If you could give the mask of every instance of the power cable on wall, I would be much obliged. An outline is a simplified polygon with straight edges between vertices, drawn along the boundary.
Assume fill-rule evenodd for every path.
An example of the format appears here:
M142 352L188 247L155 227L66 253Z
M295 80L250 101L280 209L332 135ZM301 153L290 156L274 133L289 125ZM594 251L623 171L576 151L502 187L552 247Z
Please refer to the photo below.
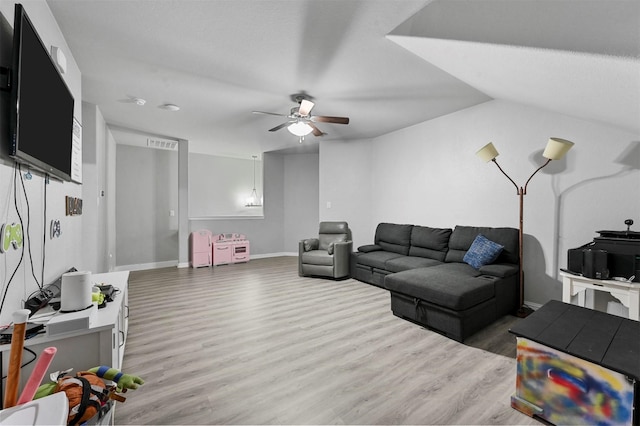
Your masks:
M9 288L19 268L22 263L24 256L24 242L21 247L21 253L19 261L14 270L6 284L2 298L0 302L0 312L2 312L8 291ZM13 187L14 200L14 204L18 217L19 217L21 226L22 226L22 219L20 214L18 210L17 195L17 175L19 172L19 167L17 161L14 166Z
M18 165L19 174L24 196L27 209L27 225L25 234L28 246L28 251L30 263L31 271L33 277L39 289L42 290L44 281L37 278L35 272L33 259L31 249L30 226L30 206L28 196L27 194L23 176L21 172L21 167L22 166ZM21 225L23 230L25 229L23 225L22 218L18 210L17 203L16 204L16 212L20 220ZM42 231L46 230L46 224L45 226ZM42 233L46 235L46 231ZM46 215L45 220L46 222ZM45 204L46 207L46 201ZM44 263L44 257L43 260Z

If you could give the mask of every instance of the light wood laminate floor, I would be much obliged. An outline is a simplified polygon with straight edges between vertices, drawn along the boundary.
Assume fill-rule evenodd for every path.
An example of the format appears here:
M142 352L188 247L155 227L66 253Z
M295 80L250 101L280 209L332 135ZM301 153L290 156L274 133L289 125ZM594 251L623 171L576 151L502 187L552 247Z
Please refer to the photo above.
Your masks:
M146 382L139 390L127 392L127 402L116 407L115 424L539 424L510 407L510 397L515 389L515 338L506 331L518 318L507 316L462 344L393 316L388 291L350 279L339 281L298 277L295 256L253 260L248 263L207 268L167 268L130 273L129 286L129 332L122 371L142 376Z

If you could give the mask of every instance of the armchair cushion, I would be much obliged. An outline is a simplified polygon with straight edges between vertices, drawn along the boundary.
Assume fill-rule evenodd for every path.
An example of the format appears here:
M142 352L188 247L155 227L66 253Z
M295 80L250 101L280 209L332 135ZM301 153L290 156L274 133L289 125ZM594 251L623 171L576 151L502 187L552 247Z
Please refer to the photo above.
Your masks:
M334 262L334 257L328 254L326 250L313 250L305 253L304 252L301 260L303 264L316 265L333 266Z
M307 239L303 240L304 250L306 252L318 249L319 245L319 240L315 238L310 238L312 239Z
M319 244L318 249L323 250L328 250L330 244L340 242L345 242L348 240L346 234L319 234Z
M333 243L350 241L351 237L350 231L346 222L321 222L319 229L319 242L318 249L323 250L328 250L330 244Z

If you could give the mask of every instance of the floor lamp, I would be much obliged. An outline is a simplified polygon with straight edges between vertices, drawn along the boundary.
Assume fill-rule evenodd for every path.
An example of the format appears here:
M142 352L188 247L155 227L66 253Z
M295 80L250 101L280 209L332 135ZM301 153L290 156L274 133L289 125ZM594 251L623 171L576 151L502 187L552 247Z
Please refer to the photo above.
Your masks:
M550 138L542 155L548 160L534 171L530 176L523 187L516 184L513 180L500 166L496 160L499 153L491 142L486 145L476 152L477 156L486 162L493 161L501 172L512 182L516 189L519 199L519 269L520 289L519 308L517 314L520 317L526 317L532 310L524 305L524 282L523 259L523 204L527 189L528 184L535 174L543 168L548 165L551 160L560 160L570 150L574 143L560 138Z

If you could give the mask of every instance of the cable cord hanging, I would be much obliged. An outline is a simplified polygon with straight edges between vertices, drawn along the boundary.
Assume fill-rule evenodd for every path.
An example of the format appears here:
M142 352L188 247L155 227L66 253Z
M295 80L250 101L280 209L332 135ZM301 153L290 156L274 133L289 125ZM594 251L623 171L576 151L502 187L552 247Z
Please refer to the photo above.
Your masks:
M4 292L2 298L0 302L0 313L2 312L8 291L9 288L19 268L22 263L24 256L24 243L21 248L21 253L19 261L10 277L5 286ZM14 199L14 203L19 219L22 227L22 220L20 215L18 211L17 200L17 174L19 171L18 163L16 162L14 166L13 187Z
M46 244L48 232L47 231L47 188L49 181L49 175L45 175L45 179L43 181L44 188L43 190L44 194L43 207L43 233L42 256L41 281L42 285L41 288L45 287L44 286L45 267L46 249Z
M21 168L19 164L18 169L23 192L25 199L27 210L27 222L26 233L24 233L25 239L27 241L29 258L30 262L31 272L34 279L39 289L42 290L43 288L43 280L39 281L35 274L34 265L31 249L30 226L30 206L26 189L23 176L21 172ZM18 210L17 203L16 201L16 213L20 219L20 223L23 229L25 229L23 223L22 218ZM46 236L46 225L43 230Z

